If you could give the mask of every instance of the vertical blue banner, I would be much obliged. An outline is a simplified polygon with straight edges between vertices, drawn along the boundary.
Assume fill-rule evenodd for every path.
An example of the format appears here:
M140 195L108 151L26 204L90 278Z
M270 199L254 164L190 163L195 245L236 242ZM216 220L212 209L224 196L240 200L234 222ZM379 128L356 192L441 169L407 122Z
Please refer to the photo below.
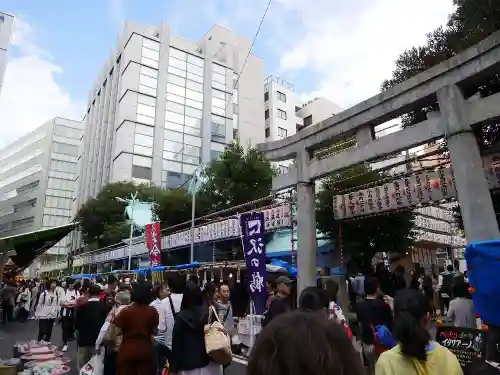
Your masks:
M247 275L249 283L250 296L255 306L255 312L258 314L264 314L266 303L268 295L267 290L266 253L264 238L265 232L265 220L263 212L251 212L242 214L240 216L241 235L245 260L248 272Z

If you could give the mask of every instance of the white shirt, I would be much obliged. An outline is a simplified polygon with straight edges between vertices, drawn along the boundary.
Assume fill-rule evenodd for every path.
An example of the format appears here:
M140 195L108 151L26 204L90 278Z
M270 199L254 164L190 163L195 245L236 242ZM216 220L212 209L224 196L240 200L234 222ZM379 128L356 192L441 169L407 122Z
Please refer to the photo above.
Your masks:
M165 318L159 321L158 331L165 330L165 344L168 348L172 349L172 336L173 326L175 321L174 316L172 312L170 302L168 297L162 300L161 303L162 308L165 313ZM183 296L182 294L178 294L172 293L170 296L174 307L175 313L179 313Z
M164 307L160 299L156 298L150 305L156 309L158 313L159 322L158 327L158 332L156 336L155 334L155 340L159 343L163 345L165 345L166 323L166 315L167 315Z
M74 303L72 304L76 303L76 299L78 299L80 295L78 291L74 290L63 290L60 294L60 304L61 306L65 304ZM69 312L67 308L63 307L61 311L62 311L62 316L67 316Z
M47 290L40 295L38 304L35 313L35 317L39 319L55 319L57 318L60 306L59 301L59 295L55 292Z

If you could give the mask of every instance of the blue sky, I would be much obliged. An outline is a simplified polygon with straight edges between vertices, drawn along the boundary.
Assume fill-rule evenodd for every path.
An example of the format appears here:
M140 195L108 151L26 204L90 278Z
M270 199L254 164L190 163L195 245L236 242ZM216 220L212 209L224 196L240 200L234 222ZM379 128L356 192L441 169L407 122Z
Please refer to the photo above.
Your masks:
M268 0L95 0L79 1L57 0L2 0L0 10L16 15L16 28L0 100L0 147L57 115L79 118L83 112L88 92L115 42L124 20L128 19L148 24L170 23L175 34L191 40L199 40L214 23L219 23L249 38L253 37ZM266 74L279 75L294 84L298 92L305 97L324 96L342 106L347 107L376 94L383 79L390 77L394 61L404 49L425 41L425 34L445 22L452 9L452 0L352 0L348 2L341 0L273 0L253 52L264 59Z

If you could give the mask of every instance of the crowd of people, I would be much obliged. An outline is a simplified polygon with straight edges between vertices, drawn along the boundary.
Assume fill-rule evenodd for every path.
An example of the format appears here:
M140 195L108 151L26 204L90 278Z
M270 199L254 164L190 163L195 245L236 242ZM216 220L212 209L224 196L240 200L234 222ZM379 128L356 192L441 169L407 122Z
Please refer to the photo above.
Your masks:
M187 375L202 374L222 374L222 367L211 361L205 349L204 330L209 318L209 310L215 313L229 335L234 334L235 322L228 284L208 282L201 288L196 278L187 281L184 276L173 277L163 285L152 285L144 281L119 280L111 274L106 281L102 279L77 281L68 278L62 282L53 280L19 282L7 281L2 287L0 294L6 323L16 319L25 321L31 317L38 321L37 342L51 343L54 324L60 324L62 333L62 352L67 351L69 341L75 341L77 348L77 366L80 370L95 356L103 359L104 374L136 375L141 374L161 374L167 363L170 372ZM21 309L27 310L21 314Z
M78 355L77 365L80 369L94 357L102 358L105 374L131 375L146 374L161 374L167 364L169 373L185 375L209 375L222 374L225 368L212 360L206 349L205 325L214 320L213 311L230 337L235 335L236 314L233 308L230 286L223 282L217 284L210 282L200 285L200 280L183 276L169 278L165 284L154 286L144 281L119 280L111 274L106 280L57 281L6 283L0 292L5 323L17 312L17 318L23 321L32 317L38 321L38 342L51 342L53 325L60 322L62 330L62 351L67 350L69 341L76 341ZM355 275L350 280L350 291L356 291L356 298L352 306L357 318L357 324L351 323L337 301L340 286L331 279L302 291L294 309L293 280L286 276L279 276L268 286L269 297L262 321L262 328L250 353L247 370L248 375L340 374L345 375L365 374L366 366L371 374L382 375L404 374L411 375L463 374L455 355L433 340L429 332L434 309L425 287L425 276L418 267L409 282L401 281L398 271L388 274L380 270L370 275ZM451 324L460 327L476 327L466 278L448 270L454 276L448 290L445 272L437 283L449 301L446 312ZM391 346L380 339L378 328L383 327L394 342Z
M463 374L462 369L455 355L432 339L430 330L436 308L435 298L430 298L426 278L428 274L417 266L409 278L403 277L404 271L399 266L394 273L380 267L374 272L354 274L349 283L353 311L356 316L356 324L350 324L336 301L338 286L330 279L320 285L305 289L299 297L299 309L293 310L284 302L289 291L289 279L278 278L275 292L268 303L269 307L265 317L265 327L258 337L248 363L248 374L256 375L287 374L335 374L354 375L367 373L381 375L403 374L412 375ZM476 318L467 280L465 276L450 266L437 277L436 287L432 288L444 301L444 319L454 327L476 328ZM355 331L361 345L352 336L351 330Z

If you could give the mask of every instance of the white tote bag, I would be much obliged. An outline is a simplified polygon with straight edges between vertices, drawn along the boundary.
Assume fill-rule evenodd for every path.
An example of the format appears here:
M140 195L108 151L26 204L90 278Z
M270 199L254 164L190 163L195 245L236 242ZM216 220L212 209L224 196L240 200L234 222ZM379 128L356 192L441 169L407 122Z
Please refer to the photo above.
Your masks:
M209 311L208 324L204 328L204 334L206 351L215 363L222 365L228 365L232 360L232 355L230 338L226 330L220 320L214 307L210 305ZM215 316L215 320L212 323L212 316Z

